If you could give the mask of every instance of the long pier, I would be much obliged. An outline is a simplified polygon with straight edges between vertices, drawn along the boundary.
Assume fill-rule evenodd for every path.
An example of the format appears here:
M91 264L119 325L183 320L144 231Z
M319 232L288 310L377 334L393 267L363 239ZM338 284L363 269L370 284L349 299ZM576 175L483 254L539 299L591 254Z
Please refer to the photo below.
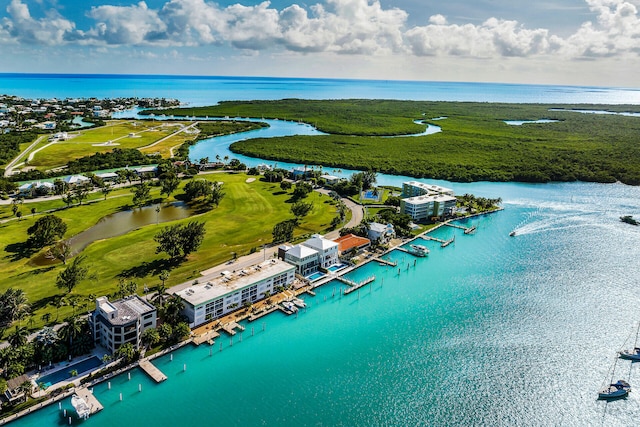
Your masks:
M157 383L167 380L167 376L163 373L154 365L148 360L143 360L139 362L139 367L153 379Z
M345 280L343 280L337 279L344 283L349 284L351 287L344 290L342 294L346 295L374 281L375 280L375 276L371 276L366 279L358 283L355 282L344 278L341 278Z
M455 237L448 240L445 240L430 236L425 235L421 237L423 238L423 239L435 241L441 243L441 247L443 247L443 248L449 245L455 241Z
M397 261L394 261L394 262L381 258L375 258L375 261L379 262L379 263L387 265L393 267L397 266Z
M74 392L86 402L90 409L90 416L104 409L103 405L99 402L92 392L87 388L77 388Z

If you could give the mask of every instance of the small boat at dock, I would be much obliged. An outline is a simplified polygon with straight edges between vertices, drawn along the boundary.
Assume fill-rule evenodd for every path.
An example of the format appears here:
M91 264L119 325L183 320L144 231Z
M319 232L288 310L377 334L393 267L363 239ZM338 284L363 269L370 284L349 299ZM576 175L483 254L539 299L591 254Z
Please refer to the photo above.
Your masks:
M87 419L91 413L91 409L82 397L78 396L77 394L73 394L71 399L71 403L75 410L79 418L83 419Z
M422 257L426 257L429 253L429 249L422 245L412 244L410 245L410 249L408 252L415 256Z
M290 313L294 313L298 311L298 307L295 306L293 302L289 301L283 301L281 304L285 311Z
M623 380L619 380L615 383L612 383L598 393L598 398L604 400L610 400L622 398L628 396L631 389L631 387L629 383Z
M299 298L293 298L292 301L294 305L300 308L306 308L306 304L305 301Z

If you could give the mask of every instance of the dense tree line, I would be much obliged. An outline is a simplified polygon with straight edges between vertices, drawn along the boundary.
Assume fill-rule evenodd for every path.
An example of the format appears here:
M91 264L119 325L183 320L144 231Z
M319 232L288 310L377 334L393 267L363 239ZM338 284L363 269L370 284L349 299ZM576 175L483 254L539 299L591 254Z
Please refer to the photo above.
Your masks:
M91 171L106 169L113 169L136 165L144 165L154 163L160 160L161 156L146 155L135 149L116 148L111 151L102 153L98 152L90 156L85 157L70 161L67 165L66 174L74 174Z
M447 116L447 119L436 122L443 132L431 135L400 138L382 138L370 136L344 136L338 135L300 136L246 140L232 144L231 149L241 154L273 160L290 161L301 163L317 163L336 168L363 169L371 168L386 173L463 182L484 180L493 181L547 182L558 181L622 182L633 185L640 185L640 149L637 144L637 136L640 132L640 120L636 117L579 113L570 111L551 111L550 106L497 104L447 103L416 103L425 107L427 117ZM510 126L503 122L507 119L535 120L542 118L559 120L553 123Z
M39 136L38 132L31 130L28 131L18 132L0 133L0 164L5 164L12 160L20 151L20 145L34 141Z

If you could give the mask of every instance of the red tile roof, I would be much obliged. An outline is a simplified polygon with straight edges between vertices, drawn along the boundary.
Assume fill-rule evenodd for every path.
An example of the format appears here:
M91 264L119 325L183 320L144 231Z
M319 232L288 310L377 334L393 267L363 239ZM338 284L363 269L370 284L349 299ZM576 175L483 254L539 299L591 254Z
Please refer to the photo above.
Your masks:
M355 234L347 234L333 241L339 244L339 248L338 248L340 252L345 252L353 248L360 248L370 244L371 243L369 239L354 235Z

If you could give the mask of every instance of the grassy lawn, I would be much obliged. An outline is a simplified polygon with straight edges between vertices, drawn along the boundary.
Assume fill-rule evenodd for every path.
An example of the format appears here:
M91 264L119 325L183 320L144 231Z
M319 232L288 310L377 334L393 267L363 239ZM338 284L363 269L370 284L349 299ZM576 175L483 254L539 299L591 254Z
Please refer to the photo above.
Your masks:
M121 236L94 242L83 251L89 271L95 278L81 283L70 295L80 298L109 294L116 291L119 278L136 281L141 292L144 284L151 289L159 283L158 274L163 269L171 269L169 286L198 277L199 271L229 260L235 251L239 256L272 241L271 232L275 223L294 216L290 213L290 194L282 192L279 185L258 181L246 183L247 174L210 174L199 178L222 182L226 194L219 207L187 219L170 223L183 223L193 220L205 222L206 236L199 250L178 266L169 266L166 254L156 254L153 236L169 223L149 225ZM29 215L21 220L12 220L0 225L0 293L10 287L18 287L24 290L35 310L30 327L36 328L43 325L42 314L50 313L52 322L56 317L56 308L50 303L66 293L55 287L56 277L63 268L61 264L39 267L33 262L41 253L24 254L19 252L20 246L27 238L26 230L38 217ZM128 189L111 193L105 202L99 192L92 203L55 212L68 226L66 239L90 227L103 217L131 203ZM306 200L314 203L314 208L295 231L296 237L326 230L335 215L335 207L328 197L313 192ZM24 205L23 209L36 207L38 212L62 206L62 201L54 200ZM60 320L72 312L72 307L62 307L59 311ZM10 207L3 206L0 216L11 215ZM159 197L159 188L153 187L152 196Z
M90 153L111 151L115 148L140 148L151 144L181 129L184 124L180 122L159 123L154 121L111 121L108 125L78 132L69 132L73 137L68 140L46 145L35 154L29 164L39 169L47 169L64 165L69 161L85 156ZM110 142L110 145L100 145ZM157 147L152 152L158 151Z

